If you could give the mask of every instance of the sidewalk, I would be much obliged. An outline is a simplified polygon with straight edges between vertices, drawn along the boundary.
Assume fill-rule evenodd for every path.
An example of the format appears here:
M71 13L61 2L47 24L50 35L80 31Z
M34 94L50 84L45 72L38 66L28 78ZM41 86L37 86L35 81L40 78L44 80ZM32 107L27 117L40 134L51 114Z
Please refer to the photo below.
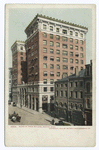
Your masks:
M20 109L22 109L32 114L42 114L40 112L33 110L23 106L22 107L16 106Z

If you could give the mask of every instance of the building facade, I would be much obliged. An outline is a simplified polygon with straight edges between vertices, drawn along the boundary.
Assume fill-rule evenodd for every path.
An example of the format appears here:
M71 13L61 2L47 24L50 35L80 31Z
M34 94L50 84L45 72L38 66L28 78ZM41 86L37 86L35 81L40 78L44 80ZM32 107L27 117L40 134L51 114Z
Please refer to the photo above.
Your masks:
M9 68L9 102L12 102L12 68Z
M88 30L86 27L81 26L73 24L63 21L48 17L40 15L37 15L27 27L25 31L27 38L25 42L25 46L27 70L27 80L25 83L21 84L22 82L18 80L17 85L17 93L21 93L23 85L26 87L27 91L27 100L28 106L33 106L34 102L37 106L34 108L39 108L37 110L41 112L44 110L48 111L53 110L54 102L54 82L58 80L74 73L75 72L75 68L76 66L80 70L84 69L86 62L86 34ZM21 100L21 96L19 96L19 100L18 103L20 104ZM36 103L35 97L38 99ZM35 107L33 107L29 108L31 109Z
M78 68L76 68L75 72L76 73L72 75L60 80L55 82L55 114L57 117L64 118L65 120L70 122L76 125L92 125L92 61L88 66L87 64L85 69L78 72Z

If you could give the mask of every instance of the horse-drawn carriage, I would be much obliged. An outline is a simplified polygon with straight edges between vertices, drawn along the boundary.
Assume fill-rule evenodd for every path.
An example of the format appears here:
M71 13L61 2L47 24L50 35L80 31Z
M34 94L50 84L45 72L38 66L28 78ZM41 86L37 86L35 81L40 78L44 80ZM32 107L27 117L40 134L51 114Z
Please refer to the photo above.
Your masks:
M9 119L11 119L11 121L16 122L16 121L20 122L21 118L21 116L20 116L14 112L14 113L10 115L9 113Z

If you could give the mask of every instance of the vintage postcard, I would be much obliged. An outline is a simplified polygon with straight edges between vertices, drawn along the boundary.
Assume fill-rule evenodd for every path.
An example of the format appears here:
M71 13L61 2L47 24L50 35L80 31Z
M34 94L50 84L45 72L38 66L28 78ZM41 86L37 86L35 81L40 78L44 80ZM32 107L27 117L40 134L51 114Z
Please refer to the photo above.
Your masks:
M92 147L96 145L96 95L95 89L96 85L96 9L96 5L62 5L54 4L50 5L46 4L6 4L5 7L5 145L9 147L12 146L30 146L39 147L43 146L50 147L88 147Z

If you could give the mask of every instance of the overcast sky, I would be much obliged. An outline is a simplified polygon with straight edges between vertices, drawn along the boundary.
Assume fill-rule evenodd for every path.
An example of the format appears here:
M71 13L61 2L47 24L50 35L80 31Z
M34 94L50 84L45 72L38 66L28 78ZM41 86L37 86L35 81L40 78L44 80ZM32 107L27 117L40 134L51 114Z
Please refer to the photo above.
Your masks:
M37 13L51 17L73 23L84 26L88 27L88 31L86 37L86 63L88 64L92 58L92 10L89 8L67 8L69 9L65 8L46 8L40 7L42 8L23 8L17 9L19 8L10 9L9 14L9 67L12 67L12 56L11 47L13 43L17 40L24 41L26 40L26 35L24 31L28 25L33 19L36 15Z

